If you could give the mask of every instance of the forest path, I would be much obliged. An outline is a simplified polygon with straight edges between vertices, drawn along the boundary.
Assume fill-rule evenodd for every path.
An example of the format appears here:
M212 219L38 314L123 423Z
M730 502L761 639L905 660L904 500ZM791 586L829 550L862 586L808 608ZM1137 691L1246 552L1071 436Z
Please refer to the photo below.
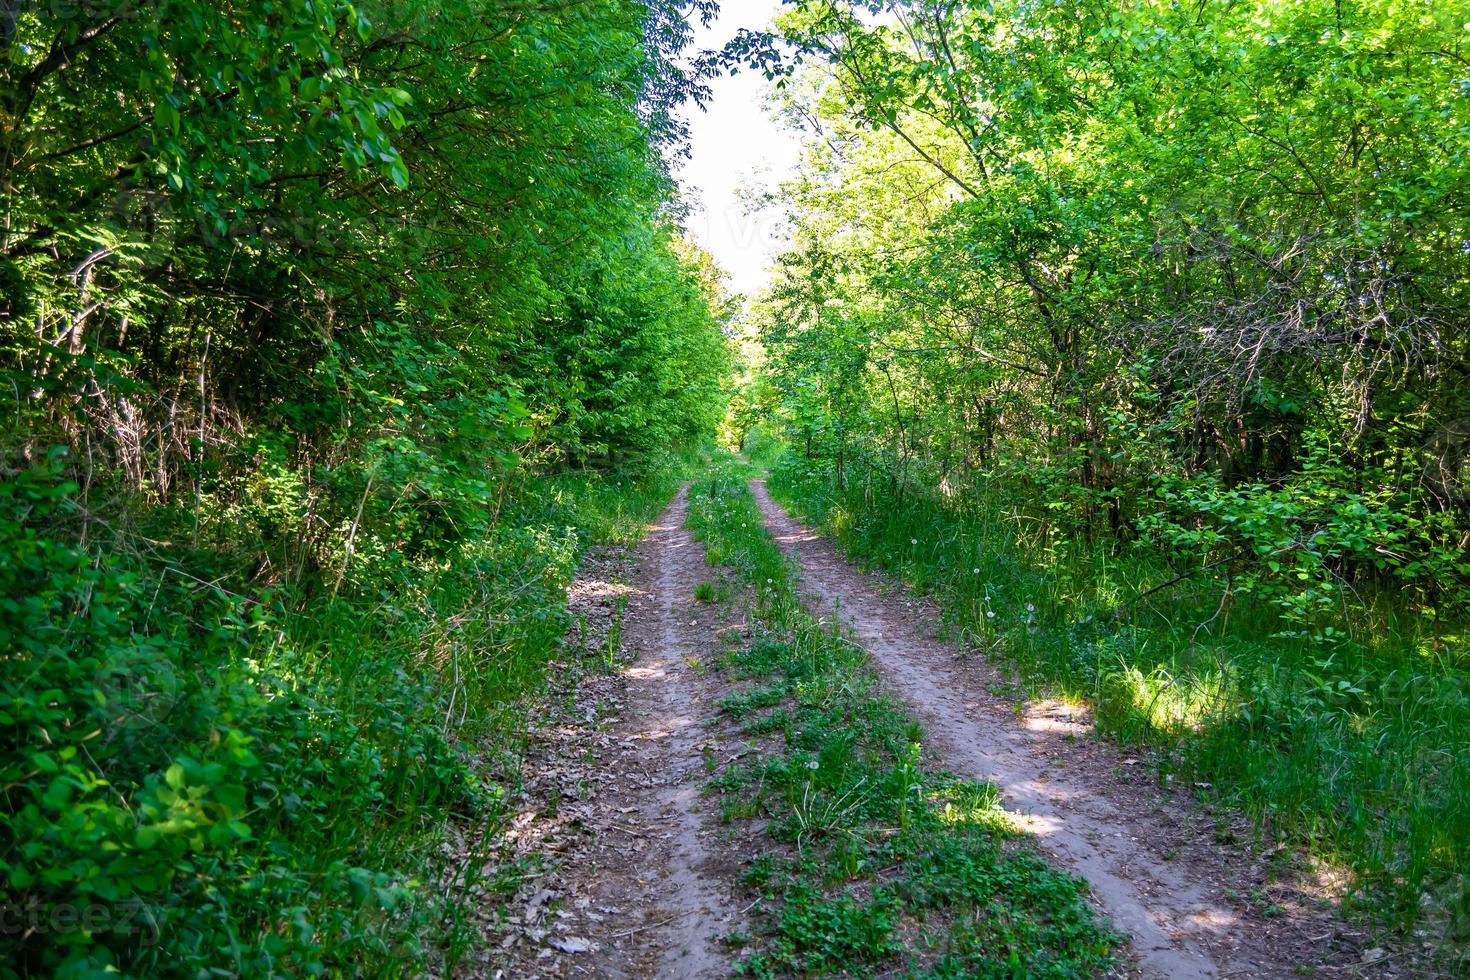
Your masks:
M700 811L704 750L719 740L710 725L719 683L695 668L715 657L730 611L694 601L694 586L710 576L702 547L685 527L687 487L653 525L636 550L587 560L569 591L569 608L587 624L583 644L594 650L607 647L609 630L621 632L622 665L617 672L584 674L565 691L566 700L546 723L532 723L533 752L524 771L537 774L523 818L526 852L558 855L557 865L510 903L514 910L482 975L507 978L578 977L701 980L730 975L730 959L721 939L744 922L733 883L737 871L713 821Z
M772 536L799 567L803 598L819 615L837 615L872 657L891 691L908 705L924 726L933 761L954 773L995 783L1006 804L1055 862L1086 878L1095 901L1117 927L1133 935L1130 973L1152 977L1275 977L1299 975L1298 968L1336 963L1334 976L1351 975L1361 955L1327 903L1289 882L1275 880L1282 852L1249 853L1247 829L1203 813L1192 801L1172 798L1148 780L1148 768L1089 735L1091 727L1058 704L1032 704L1018 712L1015 698L995 694L1013 687L1009 678L981 657L972 657L937 637L938 613L931 604L904 590L885 590L839 555L831 543L799 523L771 498L762 480L750 483Z
M656 895L673 913L657 927L665 946L653 976L673 978L723 977L729 974L729 964L721 949L721 939L739 924L729 868L725 867L712 824L699 813L700 792L707 777L702 758L709 712L712 708L711 681L695 674L694 664L712 661L718 650L718 631L708 619L719 614L694 599L694 587L708 576L704 550L685 526L688 487L683 488L649 535L644 548L652 564L644 572L655 577L649 620L629 619L628 644L648 644L638 662L627 671L633 700L660 750L656 765L664 784L643 811L650 819L661 818L674 833L668 842L665 880Z

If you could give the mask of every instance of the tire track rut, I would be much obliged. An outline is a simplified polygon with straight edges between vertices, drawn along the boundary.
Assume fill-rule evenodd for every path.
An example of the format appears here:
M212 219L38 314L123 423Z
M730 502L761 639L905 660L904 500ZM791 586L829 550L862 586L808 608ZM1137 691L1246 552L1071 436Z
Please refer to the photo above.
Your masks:
M722 832L701 808L705 774L702 750L720 736L710 727L718 682L691 666L718 655L721 629L731 611L695 602L694 585L711 576L702 547L685 527L687 487L649 528L637 550L601 567L584 567L573 589L584 609L599 609L604 620L601 642L607 642L612 596L626 600L622 629L623 665L619 673L586 675L558 697L564 704L531 730L539 735L532 766L539 787L511 828L522 840L513 853L551 856L549 870L533 875L508 909L490 919L491 952L460 973L496 979L593 977L614 980L703 980L729 976L731 958L721 939L745 923L734 882L736 870ZM604 714L614 722L607 727L595 720Z
M643 809L646 818L670 823L672 834L666 880L660 890L659 903L673 910L669 918L656 927L665 946L656 976L670 978L727 977L730 968L719 941L739 923L734 896L716 866L718 862L707 843L711 833L699 811L700 792L705 780L700 751L705 742L704 712L698 684L688 660L712 653L714 630L698 621L711 613L694 607L692 591L705 574L704 550L686 527L687 486L648 534L647 547L655 564L654 615L658 645L627 670L634 703L647 712L653 736L661 741L661 759L655 760L665 778L659 794Z

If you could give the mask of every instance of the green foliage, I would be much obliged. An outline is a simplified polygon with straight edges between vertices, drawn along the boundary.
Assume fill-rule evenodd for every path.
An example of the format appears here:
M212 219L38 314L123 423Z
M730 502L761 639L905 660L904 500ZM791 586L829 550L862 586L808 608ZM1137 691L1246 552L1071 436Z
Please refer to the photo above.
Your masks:
M1450 637L1385 600L1354 614L1352 629L1342 626L1340 585L1314 557L1279 557L1310 574L1275 592L1276 576L1222 578L1207 568L1169 565L1146 539L1118 554L1107 542L1046 541L1006 482L956 499L909 490L901 508L884 487L833 495L829 476L789 454L772 477L772 492L830 530L858 561L887 569L936 596L962 639L1017 666L1031 691L1090 702L1103 731L1156 749L1157 777L1206 786L1205 795L1239 806L1259 819L1262 834L1301 839L1316 853L1354 873L1349 907L1405 923L1427 908L1455 909L1462 900L1470 825L1470 749L1463 734L1470 722L1467 662L1432 652ZM1292 529L1299 512L1283 504L1261 515L1249 510L1225 525L1229 533L1300 544ZM1330 589L1333 614L1307 607L1306 614L1340 623L1307 630L1294 614L1311 588ZM1245 593L1240 601L1222 602L1221 589Z
M1039 517L1063 534L1131 536L1155 517L1180 525L1170 544L1214 561L1213 537L1189 538L1200 515L1184 498L1211 485L1261 514L1287 505L1305 538L1344 532L1320 557L1343 582L1406 589L1438 615L1466 604L1465 357L1466 192L1462 99L1466 18L1445 7L1380 0L1349 4L1265 3L1188 9L1172 4L1034 6L812 0L789 5L773 40L786 65L780 84L795 116L816 121L801 172L782 189L795 239L758 317L769 358L747 391L799 453L831 465L834 480L963 492L974 479L1005 475L1036 500ZM1240 542L1234 571L1256 563L1255 542ZM1375 515L1348 529L1357 506Z
M505 789L469 755L483 736L515 729L518 699L536 689L542 667L567 629L564 589L579 551L590 541L628 537L666 501L679 480L674 464L618 476L578 475L534 481L514 522L459 542L442 562L388 563L334 598L279 587L249 598L228 593L167 562L108 541L77 542L77 486L64 480L60 455L0 485L0 542L11 559L0 567L0 636L7 652L0 718L15 738L0 764L7 789L0 858L4 904L31 928L5 936L10 970L84 976L111 965L139 974L223 967L254 974L417 970L425 962L452 962L475 937L453 925L470 886L438 853L446 820L496 821Z
M1470 389L1465 383L1470 318L1465 83L1470 6L1393 1L1172 4L800 0L786 5L770 38L745 37L727 52L766 67L806 141L802 165L778 195L794 234L771 288L753 310L765 355L734 404L765 427L752 445L786 488L863 556L942 594L967 637L1096 705L1104 725L1128 737L1159 737L1219 791L1361 873L1357 902L1405 924L1463 891L1466 790L1442 767L1463 765L1464 624L1470 617ZM778 462L765 436L788 448Z
M629 541L676 486L676 450L712 436L723 409L728 354L718 273L671 227L672 190L662 152L678 145L671 107L697 87L680 62L695 1L594 0L569 6L164 0L140 4L7 4L0 20L0 381L8 407L0 416L0 707L4 728L0 903L26 920L3 936L2 974L225 973L260 975L450 972L474 937L463 907L475 872L445 866L445 825L454 818L492 826L514 763L515 720L566 630L564 587L588 541Z
M1257 483L1226 486L1211 473L1189 478L1160 476L1155 490L1162 509L1139 520L1138 528L1163 546L1214 564L1230 563L1239 570L1229 588L1239 600L1264 599L1281 609L1283 637L1299 637L1326 648L1348 638L1352 617L1343 615L1348 605L1362 603L1345 574L1367 567L1402 580L1420 599L1419 611L1432 620L1435 600L1446 600L1458 610L1463 608L1463 596L1443 587L1470 574L1470 559L1454 539L1454 521L1449 513L1416 505L1380 489L1369 495L1349 490L1354 473L1317 453L1303 462L1301 470L1277 486Z
M6 905L38 917L34 933L6 936L17 969L85 973L115 962L148 972L167 962L209 964L234 940L236 961L252 972L309 972L371 954L389 959L419 955L419 934L435 916L432 902L404 917L399 910L414 887L374 863L362 847L332 846L342 814L357 813L365 839L382 834L384 825L407 821L397 832L414 841L416 813L473 803L482 792L418 701L423 687L388 660L373 664L380 699L368 713L343 712L336 684L276 634L284 620L260 602L237 599L116 552L106 565L45 525L76 490L53 473L29 471L5 486L6 608L6 726L20 736L4 762L7 790L4 855Z
M862 975L899 970L911 976L1079 976L1104 971L1120 937L1094 919L1081 880L1051 868L1024 844L991 786L956 779L925 765L920 727L881 692L866 653L839 632L807 615L796 600L794 572L768 533L744 482L748 469L730 460L691 486L689 520L713 563L730 566L755 594L756 634L749 645L733 653L725 669L739 687L720 706L762 748L712 775L726 819L764 818L773 847L752 862L746 883L760 895L762 929L736 971L747 976Z
M4 306L0 321L0 365L55 442L91 443L129 489L156 499L237 502L264 452L276 470L297 470L311 521L295 531L304 546L278 574L293 577L345 559L347 533L390 511L398 521L458 525L500 495L499 480L516 462L606 461L703 438L721 418L727 355L718 273L667 224L671 187L660 151L673 137L667 111L692 85L676 61L689 35L682 3L603 0L549 12L447 5L197 5L172 1L114 12L106 7L19 7L0 60L0 154L5 158ZM427 540L434 528L403 526L402 533Z

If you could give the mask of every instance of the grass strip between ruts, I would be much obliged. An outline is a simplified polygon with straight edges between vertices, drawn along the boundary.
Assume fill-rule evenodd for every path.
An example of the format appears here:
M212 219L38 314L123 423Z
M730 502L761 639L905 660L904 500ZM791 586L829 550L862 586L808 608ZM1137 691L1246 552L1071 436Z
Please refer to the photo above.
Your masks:
M748 949L735 968L745 975L905 973L933 977L1062 977L1101 974L1122 938L1086 904L1084 881L1048 865L1003 810L994 786L951 776L927 764L920 726L881 691L868 655L834 624L822 623L805 611L796 596L796 571L769 534L746 484L748 468L728 458L691 486L688 524L705 546L710 564L729 568L751 603L750 639L722 656L719 668L731 683L719 709L757 748L722 766L711 756L707 763L723 822L765 821L762 851L749 860L744 882L760 896L754 936L733 935L730 942ZM715 596L738 602L732 589L715 589Z

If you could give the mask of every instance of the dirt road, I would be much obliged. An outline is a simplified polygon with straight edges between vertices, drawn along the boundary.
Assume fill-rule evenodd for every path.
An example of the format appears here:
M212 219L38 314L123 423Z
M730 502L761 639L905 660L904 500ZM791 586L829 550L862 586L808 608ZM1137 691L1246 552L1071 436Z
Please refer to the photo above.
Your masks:
M704 806L705 760L729 755L716 706L723 682L703 667L716 661L726 631L745 628L743 603L709 604L694 600L695 587L719 574L705 564L703 549L686 528L687 494L681 493L634 552L593 556L570 591L571 608L588 623L583 645L598 650L620 632L623 651L618 671L583 673L567 683L563 703L533 724L532 752L521 768L534 776L512 831L521 854L555 856L549 868L528 877L491 932L496 947L472 974L509 977L711 978L729 975L733 953L721 940L734 930L748 930L749 899L740 892L737 831L717 825ZM1134 938L1118 973L1151 977L1285 977L1322 967L1325 976L1386 975L1361 964L1361 937L1344 927L1328 902L1303 885L1289 853L1256 851L1240 818L1205 813L1191 798L1159 789L1147 766L1091 735L1088 722L1057 703L1031 703L1018 710L1003 671L937 637L939 614L929 603L857 570L825 540L793 520L756 480L751 485L771 534L799 567L804 601L819 615L837 615L872 657L888 687L924 725L929 764L997 784L1008 808L1056 863L1086 878L1097 907Z
M711 577L702 548L685 527L686 499L682 491L632 554L586 563L570 592L570 608L589 622L588 647L602 647L610 630L621 629L623 665L616 674L586 676L567 693L575 705L562 704L536 737L535 754L523 767L539 779L519 820L528 852L548 851L558 858L554 868L520 890L498 941L503 944L477 974L502 977L707 978L729 976L729 956L720 939L742 923L741 905L719 830L701 809L702 751L719 737L708 729L717 683L696 669L714 655L726 611L693 600L694 585ZM618 597L626 603L626 615L617 622Z

